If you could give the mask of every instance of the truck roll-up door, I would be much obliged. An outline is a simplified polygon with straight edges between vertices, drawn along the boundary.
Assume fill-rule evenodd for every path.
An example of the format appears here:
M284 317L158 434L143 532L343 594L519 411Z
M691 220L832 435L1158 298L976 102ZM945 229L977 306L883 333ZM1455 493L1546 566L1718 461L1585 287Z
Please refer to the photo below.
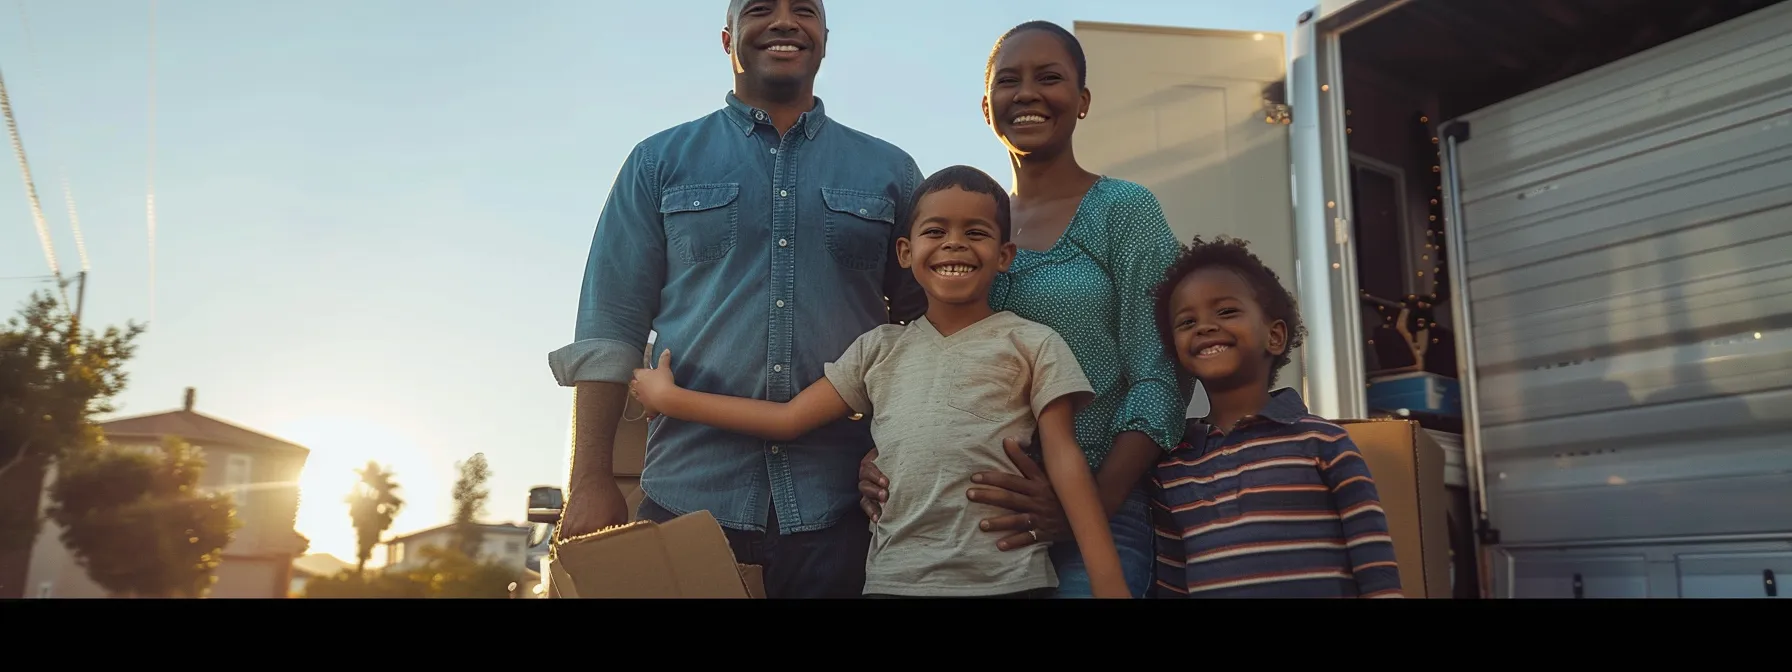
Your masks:
M1792 534L1792 3L1782 3L1463 117L1466 133L1449 153L1459 200L1452 226L1473 329L1463 330L1478 383L1473 397L1492 523L1505 545L1555 544Z
M1091 101L1089 117L1079 121L1074 147L1079 160L1088 170L1141 184L1154 192L1177 238L1185 244L1196 234L1210 239L1224 234L1249 240L1253 250L1292 290L1295 282L1295 248L1286 107L1280 93L1286 74L1284 36L1274 33L1138 26L1078 21L1073 28L1086 53ZM1304 359L1298 349L1278 382L1300 390ZM1191 418L1206 414L1206 399L1198 392L1190 408Z

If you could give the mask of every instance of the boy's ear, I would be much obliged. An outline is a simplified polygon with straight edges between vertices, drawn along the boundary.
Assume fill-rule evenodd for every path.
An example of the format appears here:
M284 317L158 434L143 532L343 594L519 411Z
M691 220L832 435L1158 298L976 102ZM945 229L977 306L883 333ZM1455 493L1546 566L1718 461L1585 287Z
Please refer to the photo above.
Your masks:
M999 272L1006 272L1010 270L1011 264L1017 253L1017 244L1011 240L1002 244L997 267Z
M1282 356L1287 352L1288 336L1288 329L1286 323L1281 320L1276 320L1269 326L1266 347L1272 356Z
M896 242L897 252L897 259L901 268L907 269L911 267L911 261L912 249L911 244L907 236L903 236L898 238Z

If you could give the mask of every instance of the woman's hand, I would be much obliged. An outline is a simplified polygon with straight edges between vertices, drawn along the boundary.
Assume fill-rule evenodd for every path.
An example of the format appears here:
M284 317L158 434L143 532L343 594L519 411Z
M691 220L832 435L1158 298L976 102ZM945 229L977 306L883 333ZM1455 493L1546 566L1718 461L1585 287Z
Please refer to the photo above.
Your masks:
M876 522L880 519L882 503L887 502L888 480L875 465L875 460L878 455L877 449L873 448L861 461L859 469L859 491L861 495L860 507L872 522Z
M636 369L630 384L631 393L642 403L646 413L645 417L650 419L657 416L668 395L673 394L678 389L671 370L671 354L669 350L662 352L657 367L649 369Z
M1062 507L1043 469L1024 452L1021 440L1009 437L1003 441L1004 451L1020 472L1021 476L999 472L978 472L972 476L973 482L985 487L974 487L967 491L967 497L973 501L989 504L1015 512L1014 514L981 521L980 529L992 532L1015 532L997 541L1001 551L1008 551L1044 542L1065 541L1073 538Z

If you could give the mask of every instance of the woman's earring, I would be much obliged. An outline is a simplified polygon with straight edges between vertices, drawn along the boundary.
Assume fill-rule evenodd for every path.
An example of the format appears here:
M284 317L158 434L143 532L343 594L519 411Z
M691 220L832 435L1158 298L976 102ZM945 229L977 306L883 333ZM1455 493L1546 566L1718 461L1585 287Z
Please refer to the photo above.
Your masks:
M1086 119L1087 115L1086 111L1081 113L1079 113L1079 119Z

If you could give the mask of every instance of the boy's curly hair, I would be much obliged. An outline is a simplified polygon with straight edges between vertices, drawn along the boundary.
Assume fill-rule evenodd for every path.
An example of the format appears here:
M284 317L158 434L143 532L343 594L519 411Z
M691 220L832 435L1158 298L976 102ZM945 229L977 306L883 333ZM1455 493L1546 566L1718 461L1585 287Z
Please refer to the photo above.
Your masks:
M1252 288L1255 298L1271 322L1279 320L1287 325L1288 339L1284 353L1275 358L1270 369L1269 385L1274 386L1279 371L1292 361L1289 354L1304 343L1305 331L1294 296L1284 287L1276 273L1248 250L1248 241L1224 236L1208 241L1197 235L1181 252L1154 290L1155 317L1161 343L1171 358L1176 358L1173 326L1170 322L1170 297L1179 283L1195 271L1218 267L1234 271Z

